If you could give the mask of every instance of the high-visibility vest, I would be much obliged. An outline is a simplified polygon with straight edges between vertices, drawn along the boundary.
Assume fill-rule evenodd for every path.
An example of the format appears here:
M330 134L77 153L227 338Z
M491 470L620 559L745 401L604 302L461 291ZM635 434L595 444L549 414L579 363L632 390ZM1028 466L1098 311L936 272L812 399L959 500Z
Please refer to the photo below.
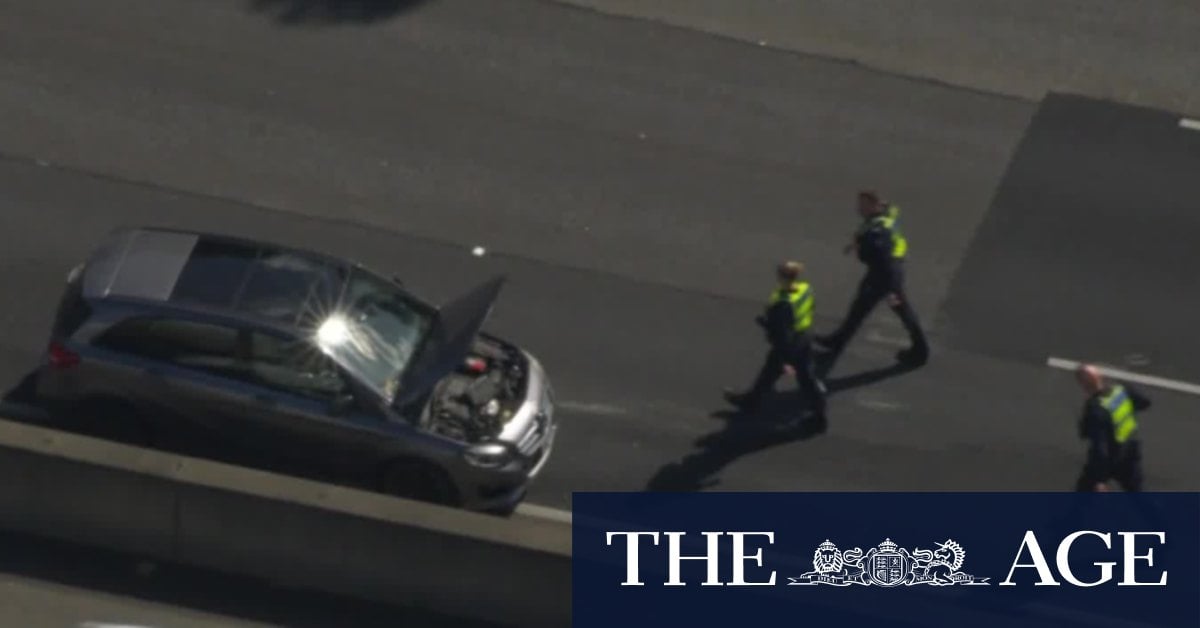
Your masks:
M891 256L897 259L905 258L908 247L907 240L902 234L898 226L898 221L900 210L899 206L889 204L884 212L867 220L862 227L862 233L876 226L881 226L889 232L892 247Z
M804 332L812 326L814 305L812 291L810 285L805 282L795 282L786 289L781 288L773 292L768 303L768 307L772 306L782 300L786 300L792 306L793 316L793 330L797 332Z
M1108 393L1099 397L1099 402L1109 414L1111 418L1115 440L1119 444L1125 443L1136 433L1138 425L1135 416L1133 403L1124 387L1115 384Z

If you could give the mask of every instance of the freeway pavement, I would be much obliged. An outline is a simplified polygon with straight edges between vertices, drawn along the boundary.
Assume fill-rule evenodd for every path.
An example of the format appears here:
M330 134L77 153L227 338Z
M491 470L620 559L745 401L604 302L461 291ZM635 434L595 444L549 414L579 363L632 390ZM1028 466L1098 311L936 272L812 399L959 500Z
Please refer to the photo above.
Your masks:
M177 566L144 562L123 554L93 550L32 537L0 533L0 624L23 628L263 628L282 625L297 628L340 626L391 628L400 624L435 628L483 628L487 626L412 610L384 607L334 597L277 588L263 582Z
M529 499L566 508L572 490L718 489L729 490L1017 490L1070 488L1082 459L1073 423L1080 399L1069 374L1045 367L1046 357L1110 360L1131 351L1150 353L1149 373L1195 381L1189 351L1191 297L1179 296L1198 253L1172 245L1159 256L1112 248L1137 307L1119 310L1128 321L1067 313L1115 293L1109 275L1084 272L1095 261L1056 239L1080 231L1108 241L1130 233L1164 242L1192 223L1184 203L1135 214L1124 204L1155 180L1129 174L1123 196L1059 195L1056 187L1101 177L1114 187L1128 171L1174 173L1166 184L1184 200L1183 173L1196 171L1195 141L1167 115L1071 98L1039 104L944 86L658 25L611 18L533 0L492 3L434 0L347 21L343 12L303 11L281 23L267 5L228 1L147 0L0 2L0 291L11 305L0 312L0 378L11 386L36 362L63 277L103 232L119 224L155 223L257 236L344 254L404 277L409 286L442 301L496 271L511 277L493 318L493 330L527 346L546 362L563 403L559 449ZM820 328L840 317L860 270L838 252L853 224L852 195L862 186L876 187L905 206L914 303L934 331L935 360L914 373L889 368L902 331L886 313L873 319L833 373L832 428L818 437L775 417L730 417L720 401L720 388L749 382L763 349L752 319L770 287L770 264L788 255L807 261L817 292ZM1198 489L1200 470L1189 445L1200 438L1197 397L1151 390L1157 405L1145 419L1148 482L1157 489ZM1062 211L1049 233L1026 227L1035 204L1042 213ZM1034 321L1009 295L1039 299ZM1071 169L1082 153L1104 153L1104 160ZM480 259L468 253L477 244L491 252Z
M607 13L660 21L771 47L819 55L883 70L988 92L1039 100L1048 92L1067 92L1132 104L1200 114L1200 5L1179 0L1146 0L1134 3L1119 0L884 0L660 0L560 0Z
M1200 167L1200 132L1180 127L1180 116L1153 110L1108 104L1076 97L1053 95L1044 102L1027 131L989 211L958 274L945 309L944 338L962 348L1033 361L1052 356L1080 356L1124 367L1134 367L1200 383L1200 367L1189 330L1200 311L1200 296L1196 292L1197 251L1188 234L1200 231L1200 216L1192 190ZM1020 333L996 334L997 326ZM996 286L1003 286L1004 298L997 299Z
M964 90L649 23L610 18L535 0L360 3L356 12L330 0L57 0L34 3L0 0L0 295L0 385L13 386L36 363L64 275L103 232L119 224L155 223L258 236L350 255L397 275L438 301L497 271L510 277L492 328L529 347L547 363L563 403L558 452L532 490L531 502L565 509L572 490L837 490L1058 489L1070 487L1081 457L1073 422L1079 399L1068 374L1045 367L1045 358L1096 359L1163 377L1199 382L1188 342L1196 308L1186 269L1196 267L1196 250L1174 243L1196 225L1188 207L1188 173L1197 171L1197 139L1171 115L1056 95L1043 103ZM751 321L769 286L768 265L784 255L804 258L818 291L819 327L832 326L849 296L859 269L837 252L852 224L849 203L862 185L876 187L901 203L913 247L912 298L934 332L935 360L915 373L888 368L901 331L887 315L874 318L833 374L832 428L817 437L771 413L762 418L731 417L719 401L720 388L749 381L763 350ZM85 621L183 626L259 622L321 625L322 612L293 599L277 600L292 616L259 613L220 602L240 586L201 578L176 588L216 592L207 599L144 599L150 583L112 571L75 581L43 571L50 564L87 564L83 556L31 549L22 568L6 567L0 607L29 627ZM1148 481L1154 488L1197 490L1200 470L1190 446L1200 438L1197 397L1152 390L1157 405L1145 418ZM124 580L125 590L93 592Z

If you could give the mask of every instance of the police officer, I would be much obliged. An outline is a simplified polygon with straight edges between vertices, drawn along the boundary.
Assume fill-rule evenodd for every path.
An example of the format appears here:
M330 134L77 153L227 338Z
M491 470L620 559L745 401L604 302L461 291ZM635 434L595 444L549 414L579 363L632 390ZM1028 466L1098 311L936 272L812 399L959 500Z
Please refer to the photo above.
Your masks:
M1108 482L1114 479L1125 491L1136 492L1142 491L1141 451L1136 413L1149 408L1151 404L1149 399L1127 384L1107 383L1097 369L1090 365L1080 365L1076 371L1077 379L1087 395L1079 428L1081 437L1089 442L1087 459L1075 490L1085 492L1107 490Z
M725 392L726 401L744 410L751 411L757 408L787 367L793 371L801 390L811 405L814 419L821 430L825 428L826 389L815 373L810 333L814 309L813 291L808 283L800 280L804 265L794 261L787 261L777 267L778 286L771 295L764 315L756 320L765 331L770 348L763 366L751 389L744 393Z
M929 348L924 332L904 290L904 263L908 246L898 227L899 207L882 201L875 192L863 191L858 195L858 210L863 220L854 235L854 241L846 247L845 252L856 251L859 259L868 268L843 323L833 333L817 338L817 349L831 354L830 361L838 356L869 314L880 301L886 298L889 306L899 317L910 337L911 346L897 354L897 359L903 363L920 366L928 360Z

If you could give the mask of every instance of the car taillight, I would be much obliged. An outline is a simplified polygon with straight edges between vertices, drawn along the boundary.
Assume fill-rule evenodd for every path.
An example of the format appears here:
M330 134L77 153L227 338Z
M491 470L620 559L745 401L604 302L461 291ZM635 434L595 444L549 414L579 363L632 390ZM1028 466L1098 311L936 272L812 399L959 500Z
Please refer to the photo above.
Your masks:
M79 355L71 351L59 342L53 342L49 345L48 354L49 364L55 368L68 368L77 365L80 360Z

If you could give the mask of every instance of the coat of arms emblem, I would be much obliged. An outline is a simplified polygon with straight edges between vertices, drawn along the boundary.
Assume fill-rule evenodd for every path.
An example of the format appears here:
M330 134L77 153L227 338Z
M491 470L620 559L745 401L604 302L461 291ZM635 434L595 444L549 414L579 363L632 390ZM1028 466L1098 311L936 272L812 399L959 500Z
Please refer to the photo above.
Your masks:
M857 585L891 587L925 584L936 586L959 585L988 585L987 578L977 578L960 570L965 561L966 551L956 542L950 539L936 544L934 549L903 549L889 538L864 553L860 548L842 551L828 539L818 546L813 559L813 571L789 579L790 585L819 585L844 586Z

